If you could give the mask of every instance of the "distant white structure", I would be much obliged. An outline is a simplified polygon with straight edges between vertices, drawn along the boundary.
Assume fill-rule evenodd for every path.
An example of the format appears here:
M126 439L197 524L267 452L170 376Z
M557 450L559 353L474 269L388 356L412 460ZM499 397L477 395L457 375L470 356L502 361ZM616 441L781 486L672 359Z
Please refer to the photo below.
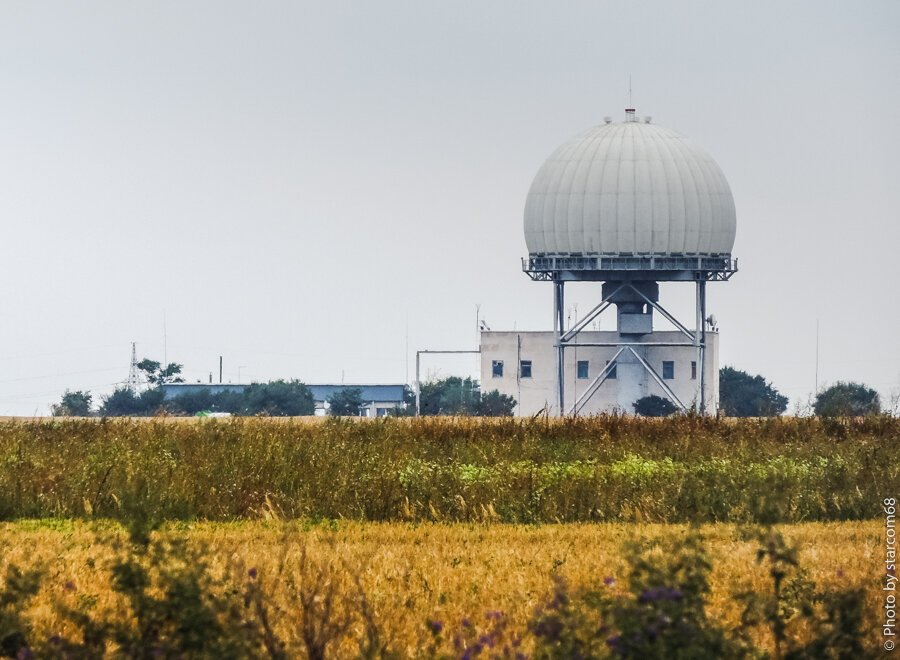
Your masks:
M481 388L484 392L496 389L517 399L516 415L529 416L545 409L555 413L558 381L557 356L554 332L482 332ZM632 413L633 402L649 394L671 399L668 392L644 369L625 387L625 379L618 376L623 364L613 359L618 349L614 345L619 338L616 331L582 331L579 336L584 343L573 343L565 356L565 392L572 403L579 402L577 414L586 415L621 410ZM689 408L695 404L699 385L699 371L696 352L692 347L664 346L647 346L645 360L661 377L666 386ZM711 412L718 401L718 332L708 330L705 372L707 387L707 411ZM682 341L683 335L677 331L657 331L651 334L654 341L675 343ZM598 386L596 379L611 364L603 384Z
M718 332L706 314L706 282L728 280L738 267L731 255L736 229L735 203L724 175L713 159L682 135L637 118L634 109L626 109L625 121L593 127L560 146L539 169L527 197L524 218L525 239L529 254L521 266L532 279L554 284L554 332L481 332L481 379L483 391L497 389L518 399L521 416L547 409L551 414L583 414L617 409L631 414L635 400L653 394L668 398L679 408L714 413L718 403ZM659 304L659 281L694 282L696 289L696 313L692 330ZM565 326L564 285L568 282L602 283L596 306L569 327ZM614 304L617 314L616 331L588 331L600 314ZM670 322L673 331L654 330L654 313Z

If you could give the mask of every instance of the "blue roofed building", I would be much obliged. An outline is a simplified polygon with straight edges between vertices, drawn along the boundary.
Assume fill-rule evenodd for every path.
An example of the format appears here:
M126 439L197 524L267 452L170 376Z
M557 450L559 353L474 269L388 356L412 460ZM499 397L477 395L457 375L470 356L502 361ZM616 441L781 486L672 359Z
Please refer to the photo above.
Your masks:
M401 384L306 384L312 394L316 407L315 415L327 415L327 401L333 394L355 388L359 388L364 406L361 411L362 417L381 417L387 415L394 407L403 405L407 385ZM184 394L192 394L207 389L214 395L224 391L244 391L250 384L216 383L170 383L162 386L164 391L165 399L171 399Z

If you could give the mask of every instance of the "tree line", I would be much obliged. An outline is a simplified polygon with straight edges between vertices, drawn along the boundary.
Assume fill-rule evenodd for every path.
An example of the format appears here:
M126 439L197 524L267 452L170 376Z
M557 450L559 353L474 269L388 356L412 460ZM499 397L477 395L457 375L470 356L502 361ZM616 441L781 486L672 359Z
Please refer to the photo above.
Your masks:
M241 389L214 392L208 387L166 398L163 385L185 382L181 376L183 365L172 363L165 366L156 361L144 359L137 365L151 387L139 393L128 387L119 387L100 400L97 410L93 409L94 397L88 390L66 391L58 404L52 406L53 416L152 416L160 414L191 416L205 411L229 413L233 415L304 416L315 414L315 401L309 387L300 380L278 380L265 383L253 383ZM451 377L421 385L421 415L452 415L511 416L516 406L515 398L500 394L497 390L482 394L477 380ZM366 405L360 388L344 388L333 393L327 400L327 413L334 416L358 416ZM406 388L403 401L389 412L394 416L413 416L416 411L416 398L413 390Z
M202 411L221 412L239 415L300 416L315 414L315 402L309 388L299 380L279 380L266 383L254 383L241 390L214 392L205 388L166 399L162 385L183 382L181 365L173 362L165 366L156 361L145 359L137 364L151 387L139 393L123 386L102 398L96 413L93 408L93 395L87 391L65 391L60 402L51 408L55 416L151 416L162 413L174 415L194 415ZM450 377L420 385L418 408L421 415L511 416L515 411L517 400L496 390L483 393L477 380L470 378ZM787 409L788 399L763 377L727 366L719 371L720 413L728 417L765 417L781 415ZM877 391L860 383L839 381L817 393L812 408L814 415L830 417L876 415L883 410ZM365 406L360 388L345 388L328 397L327 414L339 416L357 416ZM647 396L634 403L634 413L654 417L672 415L677 409L671 401L657 396ZM403 402L389 412L394 416L411 416L416 414L416 395L412 389L406 388Z

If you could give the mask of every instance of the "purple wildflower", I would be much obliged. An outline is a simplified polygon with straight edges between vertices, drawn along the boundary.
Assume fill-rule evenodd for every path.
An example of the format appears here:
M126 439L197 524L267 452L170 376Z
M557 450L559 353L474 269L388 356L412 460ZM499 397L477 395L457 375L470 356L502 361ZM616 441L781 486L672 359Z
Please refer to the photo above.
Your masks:
M250 578L255 580L257 578L258 574L257 570L255 567L250 569L249 568L248 575Z
M610 576L606 576L603 580L604 585L609 586L615 585L615 581L614 577Z
M429 623L431 630L433 634L440 634L443 629L443 625L441 621L430 621Z
M837 577L839 578L843 578L844 574L842 570L838 570L837 573Z
M60 636L58 635L53 635L48 639L48 643L54 646L58 646L61 644L62 640Z
M74 591L75 589L75 585L73 581L69 580L64 584L64 588L68 591Z
M461 622L461 625L466 628L471 627L471 623L468 618L464 618Z
M486 646L490 648L494 648L495 643L493 635L484 634L479 637L479 644Z
M558 641L563 630L563 626L562 622L555 618L539 622L535 628L535 635L546 639L551 642L555 642Z
M16 660L32 660L34 656L31 650L27 647L21 647L18 651L16 655Z
M625 651L622 642L621 636L617 635L611 637L607 639L606 643L617 655L624 656Z
M638 599L643 602L653 602L662 600L677 601L682 599L683 595L682 591L675 587L655 587L644 590Z

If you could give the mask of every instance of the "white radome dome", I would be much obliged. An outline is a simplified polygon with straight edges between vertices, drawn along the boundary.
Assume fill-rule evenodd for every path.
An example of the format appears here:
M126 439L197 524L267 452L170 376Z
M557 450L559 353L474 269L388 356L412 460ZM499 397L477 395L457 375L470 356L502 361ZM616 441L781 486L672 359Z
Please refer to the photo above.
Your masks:
M537 173L527 197L524 216L525 241L530 255L730 255L735 240L736 216L732 194L723 172L713 159L684 136L646 121L638 121L632 111L627 111L627 121L594 127L565 142L549 157Z

